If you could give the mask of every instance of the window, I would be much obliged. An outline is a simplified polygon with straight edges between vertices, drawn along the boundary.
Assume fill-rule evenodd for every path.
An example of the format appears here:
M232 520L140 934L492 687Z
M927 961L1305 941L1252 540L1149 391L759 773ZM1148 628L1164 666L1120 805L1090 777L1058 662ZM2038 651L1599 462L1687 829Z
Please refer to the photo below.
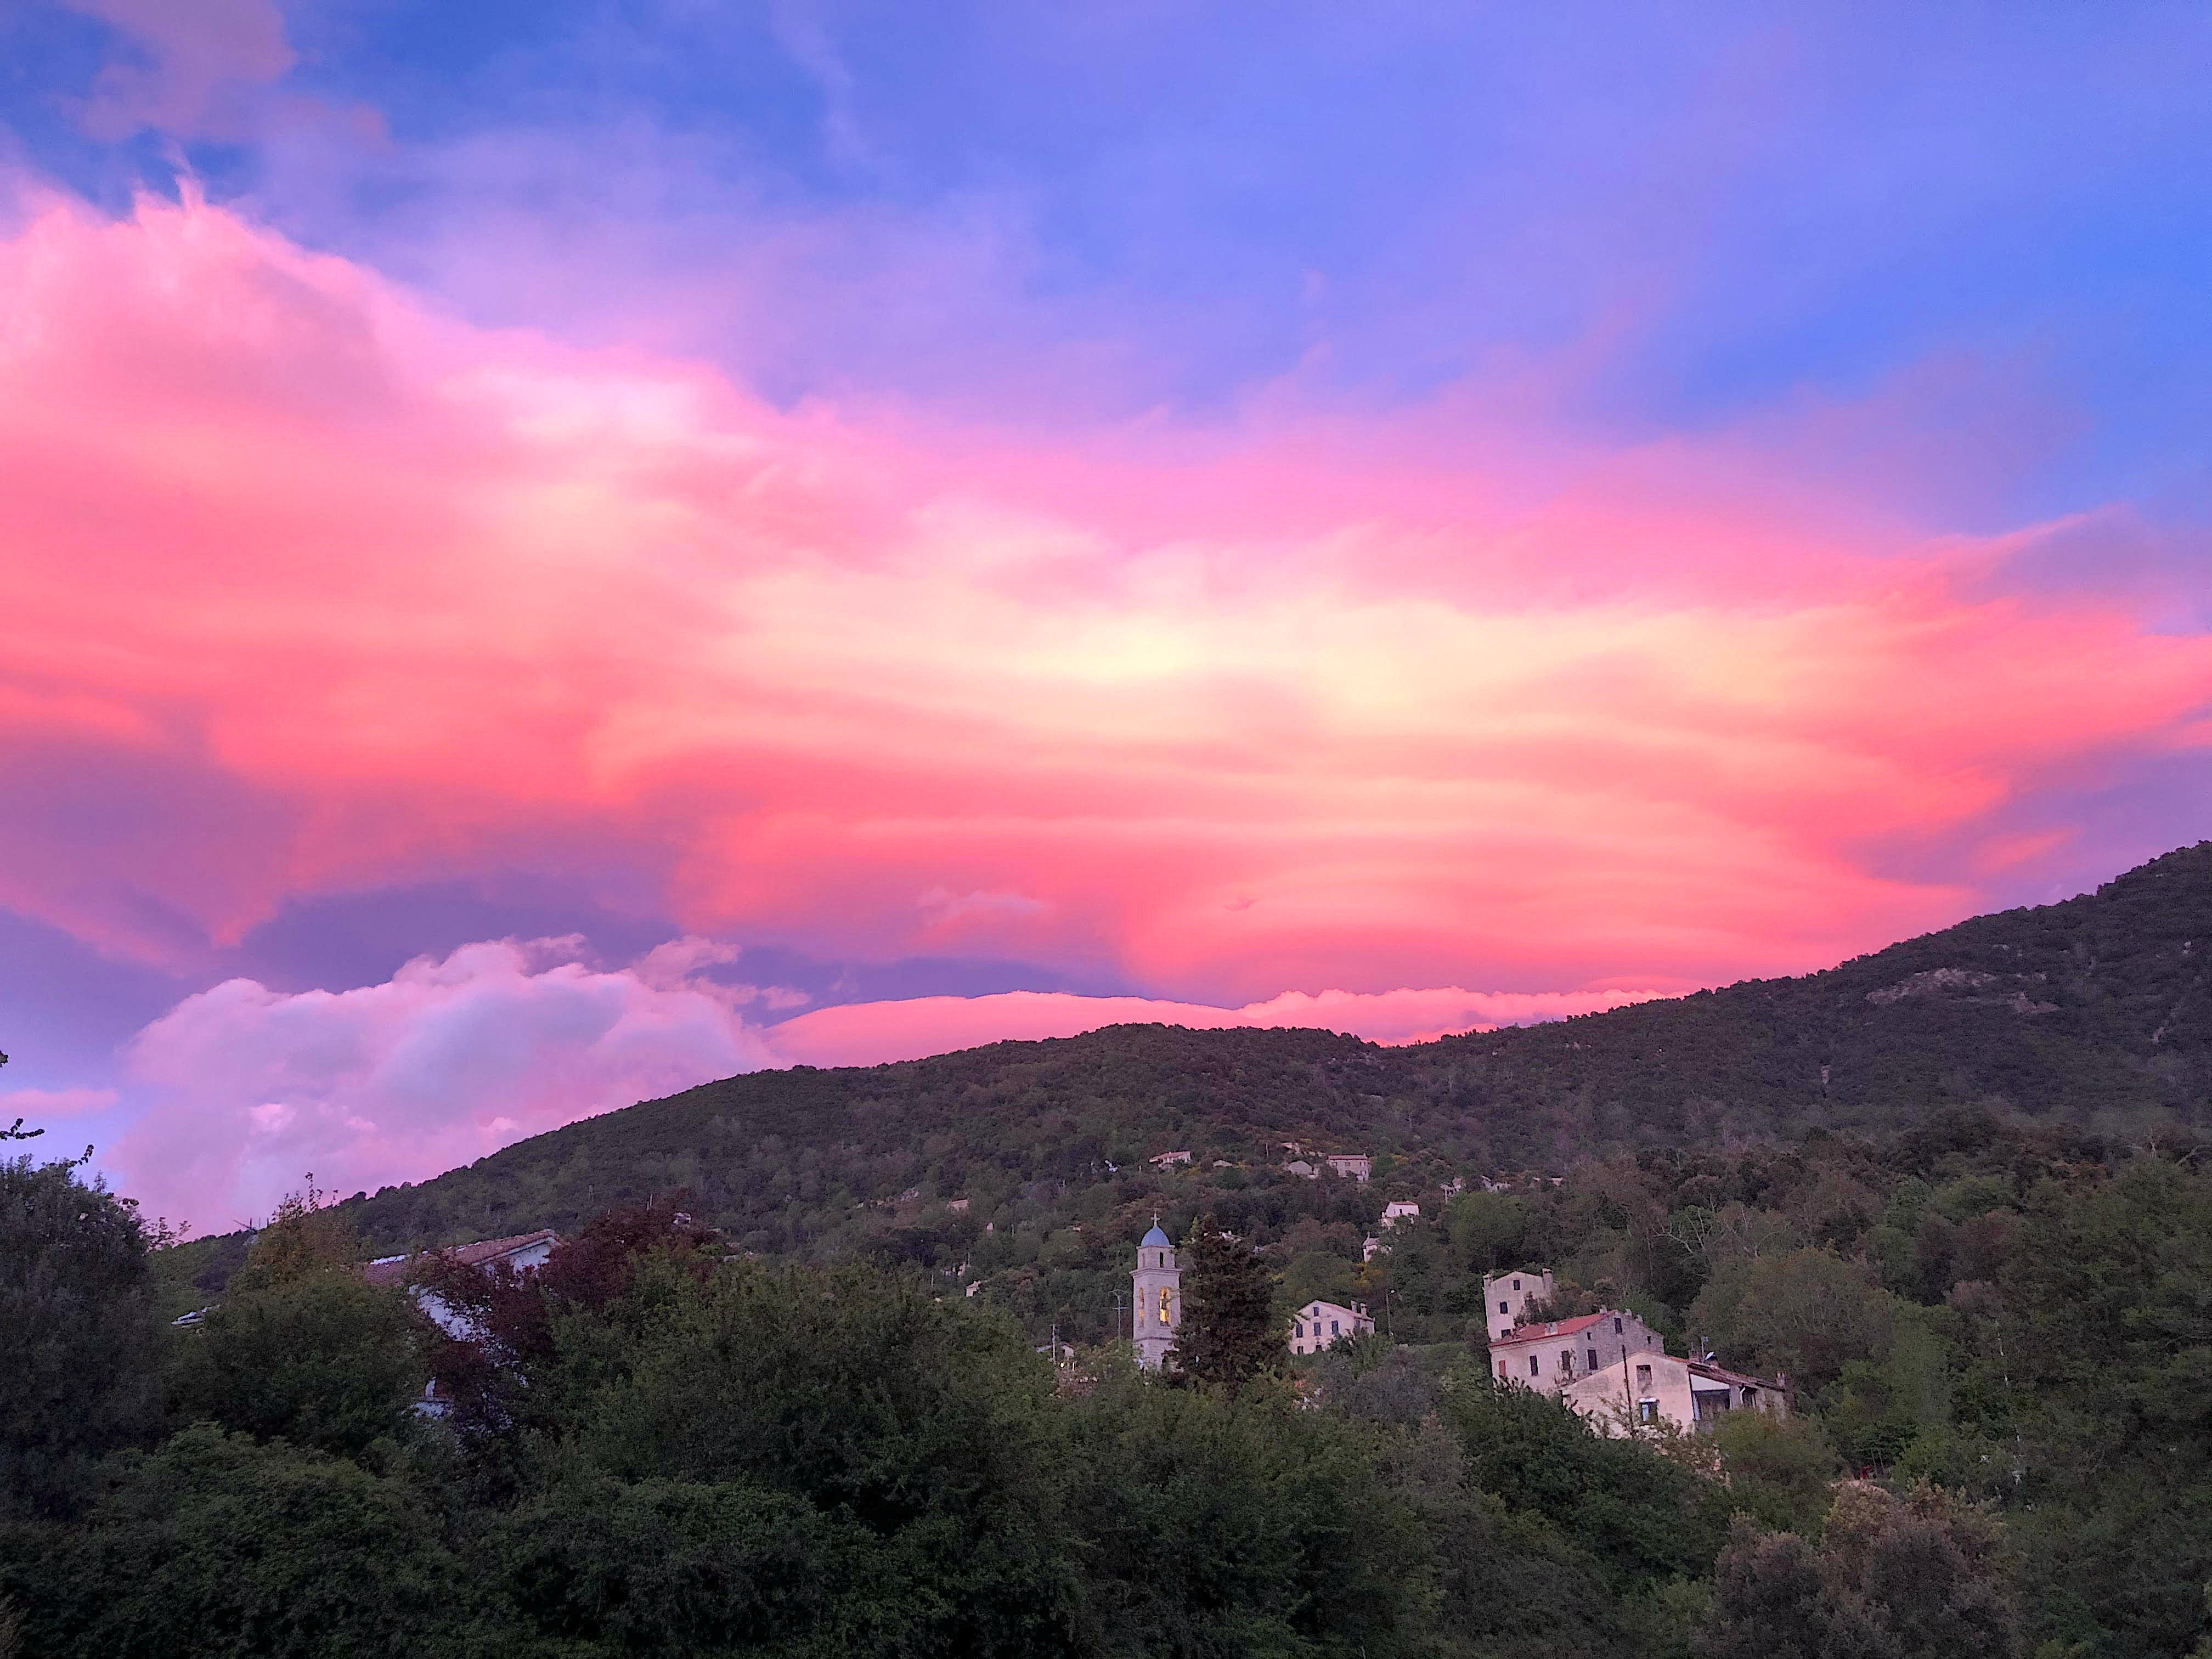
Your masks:
M1159 1325L1165 1326L1170 1323L1170 1289L1163 1285L1158 1291L1157 1319Z
M1510 1311L1508 1301L1501 1300L1498 1305L1498 1310L1500 1315L1507 1315Z
M1640 1391L1648 1391L1651 1386L1652 1367L1648 1364L1641 1364L1636 1367L1637 1386Z
M1331 1334L1333 1338L1340 1334L1339 1322L1332 1319L1329 1322Z
M1529 1375L1533 1377L1540 1375L1540 1357L1532 1353L1528 1360Z
M1571 1378L1574 1374L1574 1363L1572 1350L1561 1350L1559 1356L1559 1375L1564 1378Z
M1592 1349L1586 1352L1587 1369L1594 1373L1598 1368L1598 1357L1595 1350Z
M1613 1322L1614 1334L1619 1335L1623 1334L1623 1319L1615 1316Z
M1304 1324L1302 1321L1294 1322L1295 1335L1298 1340L1303 1340L1305 1334Z
M1638 1402L1638 1420L1646 1423L1655 1422L1657 1418L1657 1401L1651 1400L1644 1400Z
M1522 1281L1518 1279L1514 1279L1510 1288L1516 1292L1522 1289Z
M1742 1404L1747 1409L1753 1406L1755 1391L1753 1388L1746 1387L1741 1389Z

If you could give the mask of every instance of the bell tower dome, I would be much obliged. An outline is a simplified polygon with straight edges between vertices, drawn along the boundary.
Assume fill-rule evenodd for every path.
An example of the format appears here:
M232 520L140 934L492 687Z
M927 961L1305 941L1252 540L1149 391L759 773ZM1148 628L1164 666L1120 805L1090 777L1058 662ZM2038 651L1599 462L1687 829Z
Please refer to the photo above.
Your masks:
M1133 1277L1133 1339L1139 1364L1149 1370L1161 1367L1174 1343L1181 1319L1180 1273L1171 1241L1158 1224L1158 1218L1140 1243Z

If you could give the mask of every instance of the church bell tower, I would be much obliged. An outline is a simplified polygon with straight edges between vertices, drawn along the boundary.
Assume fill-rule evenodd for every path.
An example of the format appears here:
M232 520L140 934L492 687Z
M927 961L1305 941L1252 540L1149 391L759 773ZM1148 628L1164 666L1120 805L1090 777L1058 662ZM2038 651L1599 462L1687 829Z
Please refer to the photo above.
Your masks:
M1136 1268L1133 1273L1133 1338L1139 1365L1150 1370L1161 1367L1175 1340L1181 1318L1180 1274L1171 1242L1154 1219L1155 1224L1140 1242Z

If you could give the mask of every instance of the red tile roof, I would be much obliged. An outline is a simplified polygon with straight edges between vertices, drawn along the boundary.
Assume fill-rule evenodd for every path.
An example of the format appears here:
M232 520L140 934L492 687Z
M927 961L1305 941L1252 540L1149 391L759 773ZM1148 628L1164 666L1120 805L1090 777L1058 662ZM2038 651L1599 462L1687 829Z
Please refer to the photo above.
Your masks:
M556 1233L551 1229L542 1229L526 1234L446 1248L442 1250L385 1259L372 1262L363 1268L364 1276L371 1285L387 1285L404 1282L415 1263L428 1254L447 1254L463 1265L477 1266L505 1257L543 1242L559 1243Z
M1493 1339L1492 1347L1573 1336L1586 1329L1607 1316L1604 1314L1593 1314L1562 1321L1538 1325L1516 1326L1509 1334Z

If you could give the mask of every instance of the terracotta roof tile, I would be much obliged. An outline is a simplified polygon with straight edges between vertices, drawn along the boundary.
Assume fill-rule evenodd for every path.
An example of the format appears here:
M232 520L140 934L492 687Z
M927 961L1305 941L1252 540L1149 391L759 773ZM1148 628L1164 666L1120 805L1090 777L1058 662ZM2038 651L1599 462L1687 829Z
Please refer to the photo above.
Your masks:
M1573 1336L1589 1328L1608 1315L1593 1314L1540 1325L1516 1326L1509 1334L1493 1339L1490 1346L1493 1347Z

